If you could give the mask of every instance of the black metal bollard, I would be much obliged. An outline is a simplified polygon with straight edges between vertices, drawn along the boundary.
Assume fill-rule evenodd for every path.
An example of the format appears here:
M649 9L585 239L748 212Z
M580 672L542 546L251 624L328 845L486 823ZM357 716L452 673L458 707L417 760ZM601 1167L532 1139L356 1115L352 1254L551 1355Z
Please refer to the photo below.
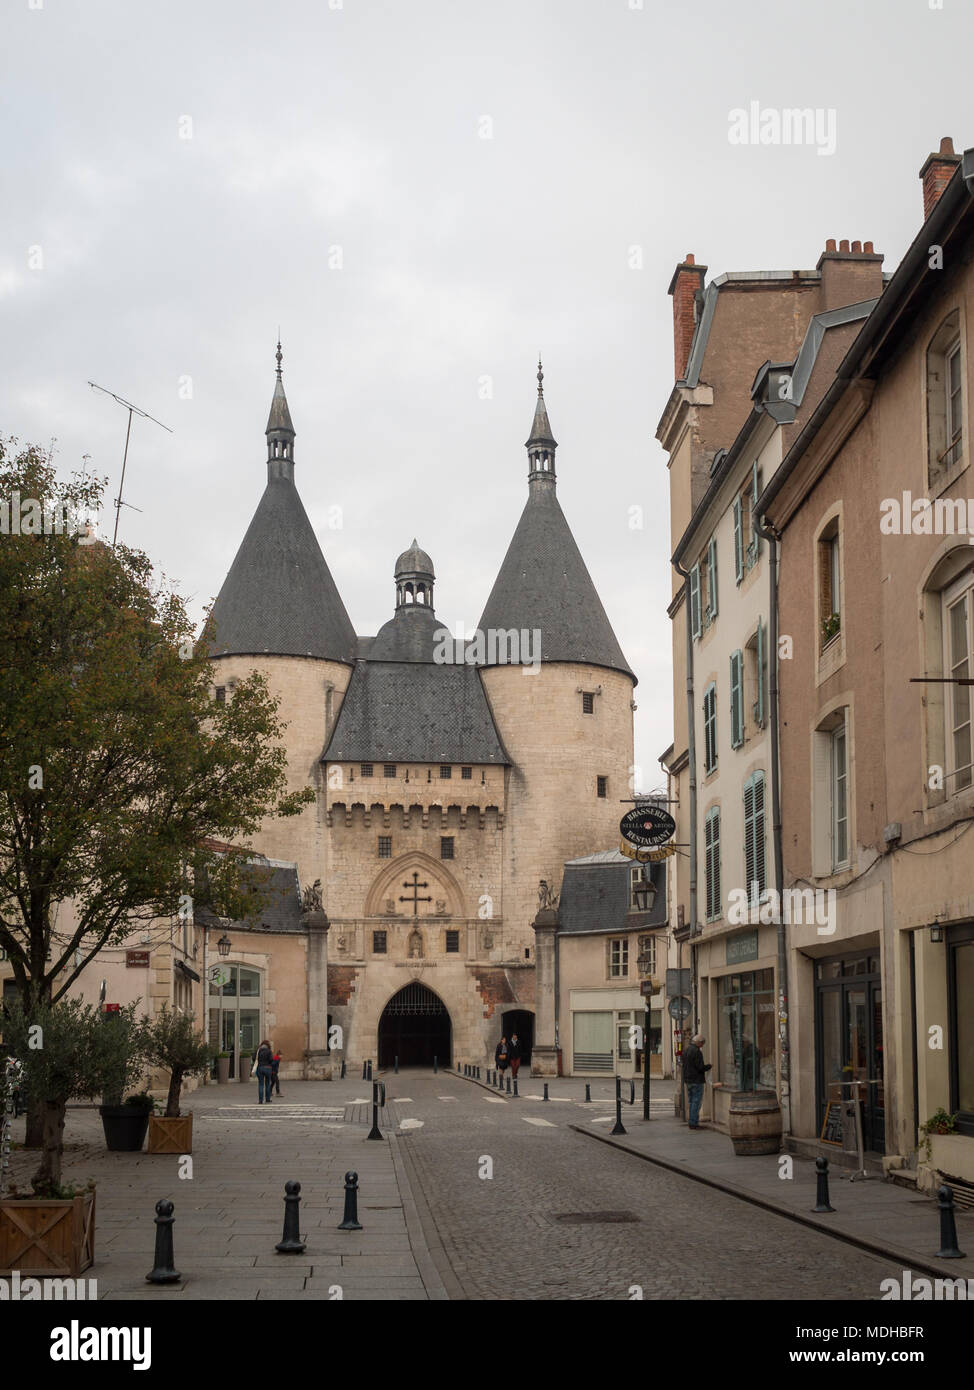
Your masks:
M513 1096L517 1098L519 1094L518 1089L518 1082L516 1074L513 1079Z
M543 1085L543 1101L548 1102L549 1100L549 1087L547 1081Z
M502 1092L504 1088L504 1073L502 1070L497 1073L497 1080L498 1090L499 1088Z
M438 1073L438 1060L436 1055L434 1055L433 1060L433 1071L434 1075Z
M379 1096L380 1085L382 1089L382 1102L384 1105L385 1097L385 1090L384 1083L373 1081L372 1114L372 1127L367 1137L368 1140L383 1140L383 1136L379 1129L378 1122Z
M585 1083L585 1103L591 1102L590 1087L590 1083Z
M954 1208L954 1196L951 1186L943 1185L938 1190L938 1204L940 1211L940 1235L941 1247L936 1253L936 1257L950 1259L966 1257L965 1252L960 1251L957 1244L956 1226Z
M829 1213L835 1210L830 1204L829 1194L828 1161L823 1155L815 1159L817 1178L816 1206L812 1210L816 1213Z
M394 1074L398 1075L399 1071L399 1063L398 1054L394 1058Z
M373 1066L372 1059L369 1059L367 1063L368 1071L366 1079L371 1081L373 1078Z
M345 1196L343 1221L337 1229L344 1230L359 1230L363 1229L357 1218L358 1173L349 1170L345 1175Z
M616 1076L616 1122L609 1134L613 1135L626 1134L627 1132L622 1124L621 1115L621 1079Z
M285 1186L285 1214L282 1240L274 1246L278 1253L295 1254L304 1253L306 1246L300 1241L299 1218L299 1211L301 1183L296 1181L286 1181Z
M156 1229L155 1238L154 1269L145 1276L147 1281L156 1284L167 1284L179 1281L181 1276L174 1268L173 1232L174 1216L174 1207L171 1201L164 1199L157 1202L155 1222Z
M508 1095L512 1094L511 1077L507 1075L506 1082L506 1091Z
M365 1080L367 1079L367 1061L363 1059L362 1075L362 1079Z
M346 1078L346 1061L343 1059L341 1063L340 1074L340 1079L343 1080Z

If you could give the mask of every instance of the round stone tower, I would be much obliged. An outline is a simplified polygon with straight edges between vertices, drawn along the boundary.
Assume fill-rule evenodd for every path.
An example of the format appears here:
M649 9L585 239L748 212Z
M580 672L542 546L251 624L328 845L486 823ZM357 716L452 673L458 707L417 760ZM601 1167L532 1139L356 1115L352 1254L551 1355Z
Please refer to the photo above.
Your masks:
M533 948L540 879L559 894L564 861L618 845L618 822L632 794L634 676L628 666L556 496L555 442L543 397L543 375L539 361L537 403L528 447L529 497L479 623L485 654L482 678L495 721L512 764L508 776L502 903L507 957L524 959L524 947Z

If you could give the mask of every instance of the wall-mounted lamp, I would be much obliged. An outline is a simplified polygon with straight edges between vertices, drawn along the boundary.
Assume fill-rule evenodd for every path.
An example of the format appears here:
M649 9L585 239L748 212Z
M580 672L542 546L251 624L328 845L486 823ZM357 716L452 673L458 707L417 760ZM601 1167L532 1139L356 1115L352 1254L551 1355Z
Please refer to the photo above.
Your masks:
M220 956L225 958L229 956L232 945L231 940L224 934L217 942L218 949Z
M941 943L944 938L943 926L938 923L930 924L929 933L930 931L930 941L933 943Z

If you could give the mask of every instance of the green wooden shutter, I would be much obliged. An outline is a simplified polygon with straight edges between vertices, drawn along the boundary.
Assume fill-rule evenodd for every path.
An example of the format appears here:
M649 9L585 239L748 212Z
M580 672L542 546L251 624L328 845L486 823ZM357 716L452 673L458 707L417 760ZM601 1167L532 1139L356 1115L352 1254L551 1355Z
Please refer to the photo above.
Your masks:
M744 740L743 697L743 659L741 651L735 651L730 658L730 673L731 693L730 702L732 747L740 747Z
M754 799L754 779L752 775L744 784L744 832L745 854L745 889L749 905L755 901L753 886L755 874Z
M716 537L710 539L708 547L708 615L712 618L716 616L718 611L718 569Z
M764 677L765 657L765 629L759 619L756 634L756 660L757 696L754 706L754 716L758 727L764 727L765 721Z
M743 577L744 571L744 547L742 521L742 509L741 500L739 496L734 499L733 508L735 567L736 578L739 583Z
M754 866L754 878L758 884L758 893L763 894L766 888L765 833L765 778L763 772L757 772L752 775L753 789L753 828L752 835Z
M755 459L752 468L752 486L751 523L753 550L755 560L760 552L761 544L761 537L758 528L757 501L762 489L762 476Z
M699 638L701 633L700 584L699 565L694 565L690 572L690 598L691 628L693 636Z

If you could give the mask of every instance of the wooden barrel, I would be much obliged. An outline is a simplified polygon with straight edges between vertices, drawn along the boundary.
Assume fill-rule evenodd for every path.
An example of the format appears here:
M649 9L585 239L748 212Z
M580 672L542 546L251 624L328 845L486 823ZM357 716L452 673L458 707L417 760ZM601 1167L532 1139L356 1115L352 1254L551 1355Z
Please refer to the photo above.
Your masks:
M780 1151L782 1124L780 1108L776 1094L772 1091L760 1091L748 1092L739 1091L732 1094L729 1107L729 1133L733 1143L735 1154L741 1156L775 1154Z

